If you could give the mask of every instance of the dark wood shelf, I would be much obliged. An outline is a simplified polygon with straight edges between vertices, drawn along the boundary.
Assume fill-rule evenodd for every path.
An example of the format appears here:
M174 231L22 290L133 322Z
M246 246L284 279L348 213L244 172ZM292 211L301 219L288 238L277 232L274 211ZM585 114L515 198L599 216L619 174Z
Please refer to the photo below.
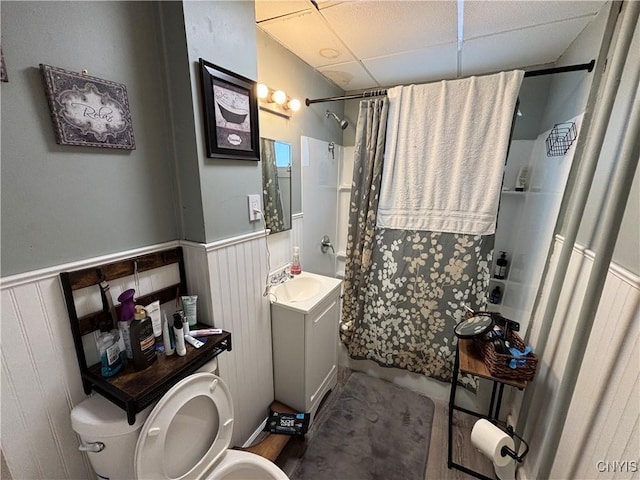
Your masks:
M101 364L95 364L82 373L83 380L90 388L102 394L125 410L130 424L135 423L135 414L141 411L156 401L178 382L187 376L195 372L204 365L225 350L231 350L231 335L228 331L221 334L206 337L206 342L199 350L188 344L186 356L181 357L176 354L169 356L159 354L156 361L147 369L139 371L134 370L130 362L121 372L110 378L103 378L101 374ZM207 328L201 325L196 328Z
M78 318L73 292L81 288L96 287L103 280L110 281L173 264L177 264L181 282L144 295L136 296L136 303L146 304L156 300L165 303L187 293L186 277L182 249L178 247L172 249L148 254L112 263L70 272L61 272L60 277L68 312L84 389L85 393L97 392L126 411L129 424L135 423L135 415L161 398L168 390L185 377L193 373L222 352L231 349L231 333L225 332L219 335L208 336L204 345L199 350L188 344L186 356L181 357L176 354L169 356L159 355L154 363L145 370L135 371L131 363L116 375L110 378L101 377L101 363L88 366L84 349L82 337L96 330L113 328L112 316L105 305L102 310ZM200 325L195 328L210 328L210 325ZM119 313L118 305L115 313Z

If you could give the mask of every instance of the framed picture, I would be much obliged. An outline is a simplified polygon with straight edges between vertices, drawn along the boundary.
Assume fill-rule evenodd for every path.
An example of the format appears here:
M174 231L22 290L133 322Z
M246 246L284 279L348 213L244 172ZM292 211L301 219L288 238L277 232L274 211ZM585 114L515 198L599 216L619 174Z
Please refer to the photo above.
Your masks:
M256 82L205 61L201 57L200 62L202 86L203 107L205 122L207 156L211 158L220 158L250 160L260 160L259 147L258 111L256 88Z
M125 85L111 81L46 65L39 64L45 83L45 87L58 144L131 150L136 149L127 93Z
M1 46L0 47L0 81L3 82L8 82L8 77L7 73L3 54Z

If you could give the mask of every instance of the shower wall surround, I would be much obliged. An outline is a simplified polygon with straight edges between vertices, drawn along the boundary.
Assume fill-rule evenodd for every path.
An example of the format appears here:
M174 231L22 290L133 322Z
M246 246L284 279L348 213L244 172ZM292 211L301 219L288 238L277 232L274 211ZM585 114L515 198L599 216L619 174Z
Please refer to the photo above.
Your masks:
M549 250L552 244L554 228L575 152L575 143L564 156L547 157L545 147L545 140L551 130L540 134L535 141L525 140L513 140L505 170L504 188L510 190L502 192L496 235L494 262L499 257L498 252L506 250L510 262L506 278L501 280L492 278L490 289L500 285L503 294L502 300L499 305L490 304L490 310L499 311L506 317L520 322L522 333L526 332L529 321ZM529 175L526 189L522 192L514 191L515 177L522 165L528 166ZM583 114L566 121L575 122L579 133Z
M320 250L321 238L327 234L336 248L338 176L343 147L332 142L302 136L301 141L303 211L307 220L301 250L302 269L318 274L332 277L336 275L336 253L329 250L325 254ZM334 146L330 149L331 142Z

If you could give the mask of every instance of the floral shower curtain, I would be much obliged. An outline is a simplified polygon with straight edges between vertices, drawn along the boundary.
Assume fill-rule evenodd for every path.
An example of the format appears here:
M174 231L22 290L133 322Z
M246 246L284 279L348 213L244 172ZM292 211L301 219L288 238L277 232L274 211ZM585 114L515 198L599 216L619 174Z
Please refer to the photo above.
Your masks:
M411 231L376 228L376 217L385 141L388 99L361 101L356 136L353 188L351 196L342 318L340 331L341 339L352 358L373 360L381 366L401 368L445 381L451 380L457 338L452 329L464 316L463 303L478 310L486 305L493 251L494 237L423 231ZM461 383L473 391L477 388L477 380L470 376L461 376Z
M270 139L261 138L261 154L263 189L263 202L264 218L266 226L273 232L279 232L285 229L283 208L278 181L278 175L276 162L275 141Z
M342 317L340 329L341 338L347 347L358 342L354 336L364 314L366 285L371 266L374 234L382 173L382 165L386 134L386 128L388 113L388 99L361 100L356 130L356 142L354 156L354 163L347 243Z

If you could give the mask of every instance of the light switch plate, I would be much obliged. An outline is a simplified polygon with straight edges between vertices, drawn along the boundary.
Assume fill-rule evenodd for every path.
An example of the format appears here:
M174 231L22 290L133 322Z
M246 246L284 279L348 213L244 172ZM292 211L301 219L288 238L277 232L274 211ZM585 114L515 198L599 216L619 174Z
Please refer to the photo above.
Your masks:
M251 194L253 195L248 195L248 199L249 219L251 222L256 221L260 219L260 213L255 211L256 210L262 211L261 203L259 194Z

